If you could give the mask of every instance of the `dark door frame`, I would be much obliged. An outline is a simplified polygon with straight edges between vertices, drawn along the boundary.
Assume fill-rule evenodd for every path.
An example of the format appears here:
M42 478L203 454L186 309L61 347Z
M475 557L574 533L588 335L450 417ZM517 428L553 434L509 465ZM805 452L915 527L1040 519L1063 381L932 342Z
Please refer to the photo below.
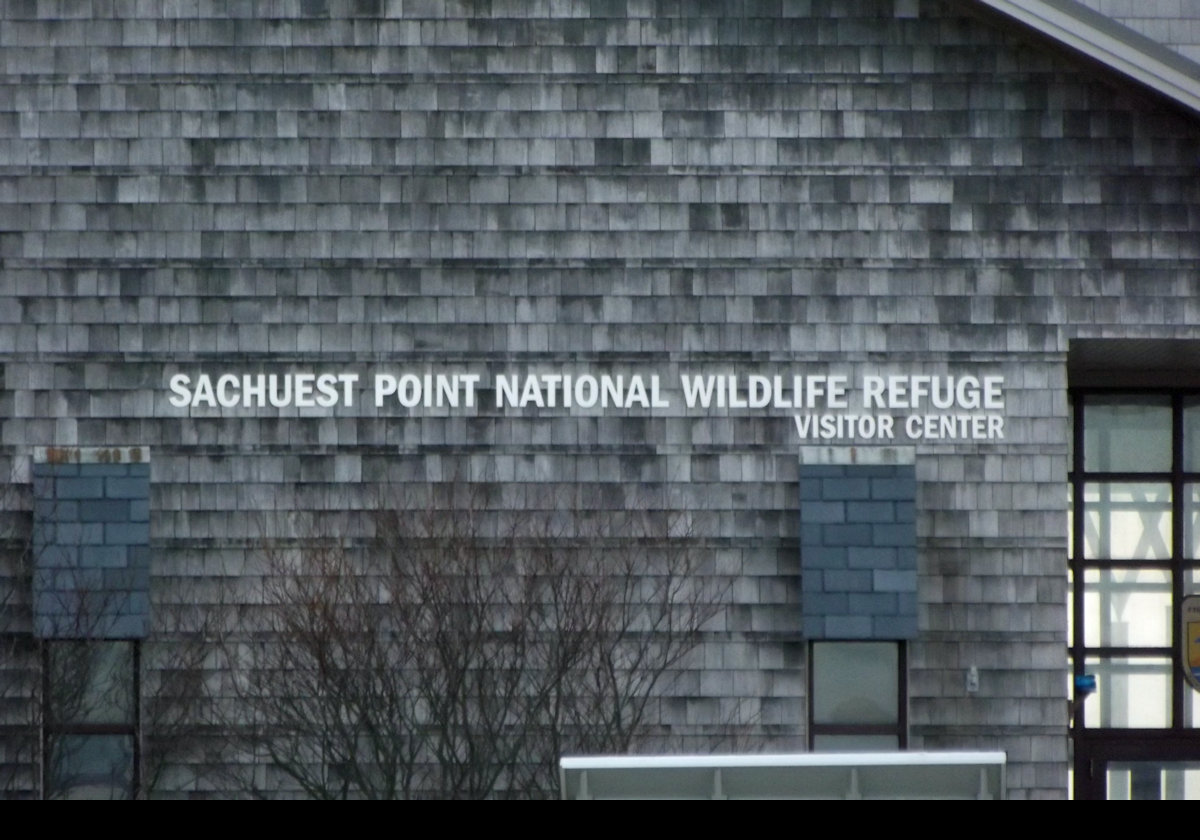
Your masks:
M1107 765L1112 761L1147 762L1200 761L1200 730L1183 731L1172 729L1076 729L1071 732L1074 748L1074 799L1107 799Z

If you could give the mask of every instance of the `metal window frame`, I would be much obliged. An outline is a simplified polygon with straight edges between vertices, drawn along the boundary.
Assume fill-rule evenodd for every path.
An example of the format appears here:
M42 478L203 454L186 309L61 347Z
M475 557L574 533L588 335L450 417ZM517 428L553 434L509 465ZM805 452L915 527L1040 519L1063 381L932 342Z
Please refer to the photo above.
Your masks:
M1075 501L1069 538L1071 542L1068 564L1071 574L1070 597L1073 637L1067 640L1072 679L1085 675L1088 659L1111 660L1120 657L1161 657L1170 661L1170 725L1152 729L1086 725L1083 699L1072 699L1069 722L1074 751L1074 798L1103 798L1106 794L1106 769L1108 761L1168 761L1200 758L1200 720L1185 726L1184 712L1190 688L1183 674L1179 641L1180 609L1187 573L1200 570L1200 557L1189 557L1184 542L1185 486L1200 483L1200 471L1184 469L1184 407L1189 398L1200 399L1200 387L1082 387L1069 390L1072 413L1072 463L1068 464L1068 480ZM1170 558L1165 560L1084 558L1085 513L1083 490L1085 483L1166 483L1171 489ZM1086 645L1085 570L1152 569L1170 572L1171 602L1171 647ZM1090 397L1119 396L1169 398L1171 414L1171 458L1168 472L1086 471L1084 461L1085 403Z
M807 670L807 742L809 750L814 750L816 738L820 736L864 735L871 736L897 736L899 749L904 750L908 744L908 647L904 640L886 639L822 639L810 640L807 646L808 665ZM816 679L814 650L815 646L825 644L891 644L897 649L897 722L893 724L828 724L816 723L814 715L814 688Z

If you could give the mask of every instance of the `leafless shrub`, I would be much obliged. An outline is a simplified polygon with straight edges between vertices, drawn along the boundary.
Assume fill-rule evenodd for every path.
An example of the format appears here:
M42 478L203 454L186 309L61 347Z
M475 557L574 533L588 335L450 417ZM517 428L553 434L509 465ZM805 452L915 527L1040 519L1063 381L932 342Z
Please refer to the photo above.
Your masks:
M36 770L39 750L38 709L38 649L32 633L31 580L32 576L29 501L21 498L16 485L11 483L0 492L0 798L29 798L37 795L39 784Z
M160 614L159 628L135 651L134 642L109 638L122 597L98 584L99 570L85 568L62 552L64 546L54 524L47 525L35 541L33 508L38 505L40 521L55 523L57 502L52 493L32 498L30 486L22 480L0 492L0 797L147 796L157 788L167 767L177 764L181 753L203 729L196 719L203 709L202 666L211 644L204 627L182 628L169 611ZM98 728L127 726L128 736L113 753L111 774L98 771ZM43 575L42 613L35 628L34 607L35 579ZM133 787L111 784L128 770ZM135 753L141 752L140 777L133 770Z
M624 752L644 734L651 706L698 643L703 626L723 607L725 589L703 568L704 548L673 513L619 513L591 522L560 502L517 514L489 502L489 487L456 482L380 502L369 514L375 537L358 546L328 533L266 542L265 605L252 632L226 638L221 647L233 677L227 728L307 797L338 798L549 796L557 787L556 761L563 752Z
M317 798L387 798L411 792L416 748L412 730L418 711L403 668L411 657L410 640L394 630L380 576L367 566L367 554L345 547L332 538L314 538L290 549L277 543L266 545L265 614L253 638L230 651L236 672L234 691L249 719L241 725L265 759L294 782L305 795Z
M188 587L177 584L172 604L155 604L153 631L143 643L141 658L141 795L146 797L171 796L194 788L197 778L211 763L210 754L220 754L223 737L214 733L219 721L214 712L214 698L211 684L219 635L213 624L215 616L207 610L180 606L188 600Z

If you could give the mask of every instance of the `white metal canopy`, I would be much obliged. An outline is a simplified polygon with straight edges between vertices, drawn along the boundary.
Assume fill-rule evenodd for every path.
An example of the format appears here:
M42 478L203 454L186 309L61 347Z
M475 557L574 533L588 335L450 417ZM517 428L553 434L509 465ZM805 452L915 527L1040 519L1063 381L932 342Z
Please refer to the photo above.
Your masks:
M958 752L801 753L795 754L564 757L560 761L561 796L565 799L1004 799L1006 758L1005 752Z

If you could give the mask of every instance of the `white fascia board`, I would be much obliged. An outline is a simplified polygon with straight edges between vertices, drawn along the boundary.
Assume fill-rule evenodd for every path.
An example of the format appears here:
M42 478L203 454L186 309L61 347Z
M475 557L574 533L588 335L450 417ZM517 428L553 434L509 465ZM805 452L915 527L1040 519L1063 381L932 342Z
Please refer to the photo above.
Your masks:
M1072 0L977 0L982 4L1080 52L1199 113L1200 109L1200 65L1156 42Z

